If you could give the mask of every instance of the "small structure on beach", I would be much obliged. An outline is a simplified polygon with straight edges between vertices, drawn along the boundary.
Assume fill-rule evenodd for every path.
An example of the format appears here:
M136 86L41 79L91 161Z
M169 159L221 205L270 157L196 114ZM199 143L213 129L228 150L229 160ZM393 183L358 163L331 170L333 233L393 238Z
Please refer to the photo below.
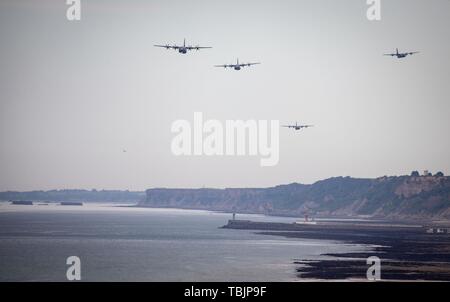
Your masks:
M430 227L426 229L426 233L431 234L450 234L450 227Z
M84 204L81 202L61 202L60 205L65 206L81 206Z
M24 201L18 200L20 201L11 201L11 204L14 205L33 205L33 202L31 201Z
M304 216L304 221L297 221L293 223L296 224L301 224L314 225L318 223L313 219L315 218L310 218L308 214L308 212L306 212Z

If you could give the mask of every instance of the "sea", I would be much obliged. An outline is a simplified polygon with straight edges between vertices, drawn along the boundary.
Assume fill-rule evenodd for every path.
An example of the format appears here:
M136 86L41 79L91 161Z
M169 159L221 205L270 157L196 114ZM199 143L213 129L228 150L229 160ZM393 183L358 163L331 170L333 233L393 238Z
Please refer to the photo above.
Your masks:
M73 255L79 258L80 281L140 281L173 282L182 281L193 282L216 281L302 281L297 272L298 265L293 261L303 259L325 259L321 254L366 251L371 247L332 241L303 239L257 234L259 231L226 229L221 228L232 216L228 213L192 210L157 208L142 208L103 203L88 203L81 206L63 206L56 203L25 205L12 205L7 202L0 202L0 281L68 281L67 272L73 263L66 260ZM236 219L259 221L295 222L295 218L245 214L237 214Z

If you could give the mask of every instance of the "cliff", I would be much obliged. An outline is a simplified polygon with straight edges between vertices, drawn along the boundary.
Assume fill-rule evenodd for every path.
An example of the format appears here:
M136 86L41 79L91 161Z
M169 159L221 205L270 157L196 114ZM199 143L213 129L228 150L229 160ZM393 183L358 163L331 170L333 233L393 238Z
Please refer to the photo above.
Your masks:
M146 191L146 199L139 204L146 207L169 207L191 209L199 209L246 213L260 213L264 214L302 216L307 213L311 215L345 217L358 217L365 216L375 218L400 219L450 219L450 176L393 176L373 179L361 179L346 177L339 177L322 180L310 185L296 183L268 188L204 189L150 189Z

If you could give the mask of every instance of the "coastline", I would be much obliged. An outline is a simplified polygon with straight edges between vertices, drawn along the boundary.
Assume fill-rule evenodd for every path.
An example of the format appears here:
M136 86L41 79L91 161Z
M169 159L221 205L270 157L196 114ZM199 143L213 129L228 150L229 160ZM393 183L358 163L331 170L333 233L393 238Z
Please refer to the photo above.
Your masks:
M322 254L323 259L319 260L303 259L295 259L293 263L298 265L297 274L299 280L336 280L347 281L351 280L366 281L366 273L368 266L365 260L371 256L378 256L381 261L381 279L385 281L450 281L450 234L428 234L425 227L413 227L393 225L373 225L354 223L328 223L313 225L308 225L280 223L262 223L247 221L230 221L222 228L241 229L251 229L262 235L279 236L290 238L315 239L331 240L351 244L359 244L373 247L373 251L350 253Z

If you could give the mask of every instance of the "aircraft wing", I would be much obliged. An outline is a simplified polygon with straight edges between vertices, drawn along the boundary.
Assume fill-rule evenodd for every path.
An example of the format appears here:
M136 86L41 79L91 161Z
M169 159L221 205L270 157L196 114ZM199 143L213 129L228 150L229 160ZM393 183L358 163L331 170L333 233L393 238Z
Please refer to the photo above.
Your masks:
M249 63L241 64L241 66L250 66L254 65L261 64L260 62L255 62L257 63Z
M398 54L384 54L384 56L395 56Z
M194 50L204 49L213 48L211 47L195 46L188 46L185 48L191 50L196 49Z
M175 50L180 48L180 47L176 45L170 46L172 45L153 45L156 47L160 47L168 49L175 49Z
M214 67L221 67L225 68L230 67L234 67L234 65L231 65L225 64L223 65L214 65Z
M417 51L415 52L409 52L407 53L408 55L412 55L420 52Z
M293 128L295 128L295 126L291 125L282 125L282 127Z

